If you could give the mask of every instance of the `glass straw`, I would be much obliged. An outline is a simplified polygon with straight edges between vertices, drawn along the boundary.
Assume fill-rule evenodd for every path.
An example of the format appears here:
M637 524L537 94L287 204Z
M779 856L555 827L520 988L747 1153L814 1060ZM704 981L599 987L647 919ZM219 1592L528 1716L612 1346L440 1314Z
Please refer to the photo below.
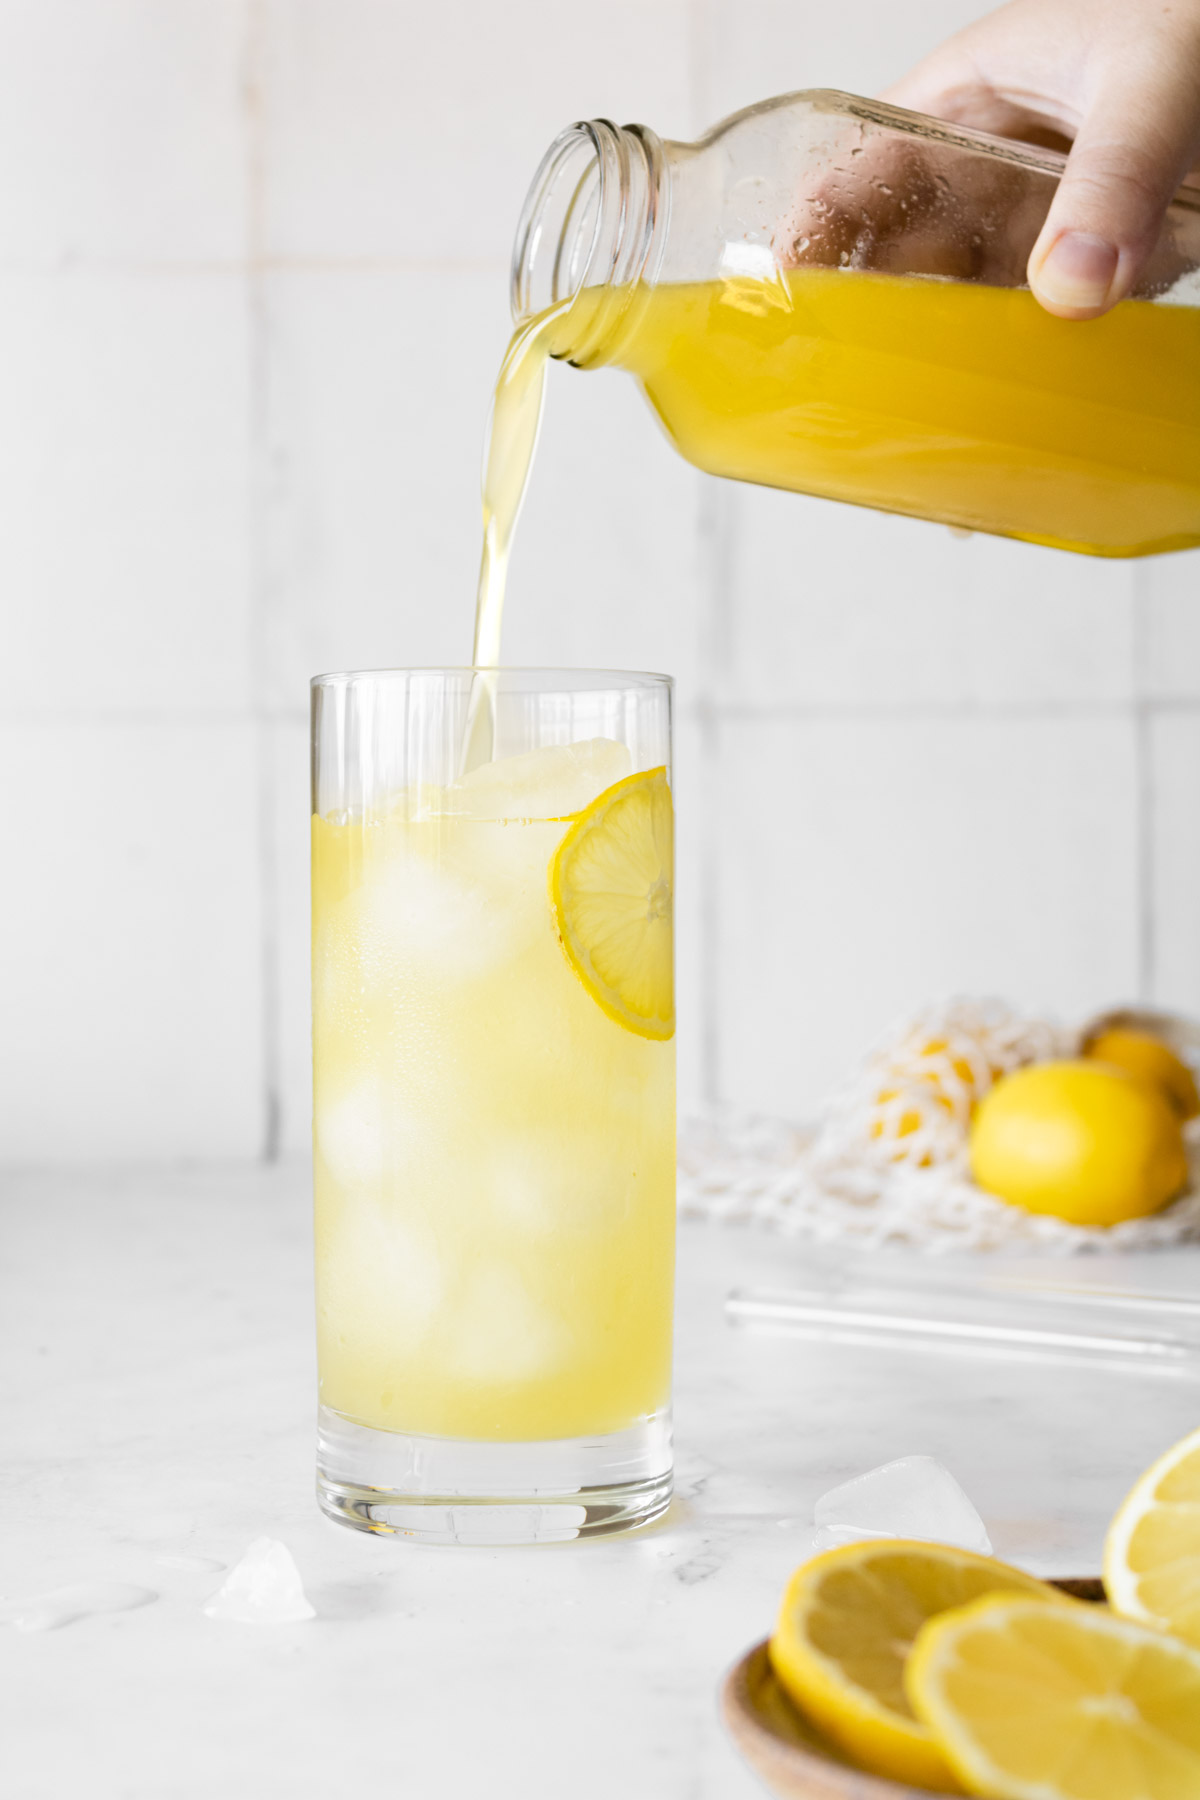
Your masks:
M736 1289L726 1298L726 1317L732 1325L824 1341L885 1349L908 1348L952 1354L975 1352L1001 1357L1113 1367L1193 1378L1200 1377L1200 1298L1178 1293L1157 1294L1116 1287L1086 1286L1009 1274L953 1274L848 1265L819 1271L811 1285L789 1289Z

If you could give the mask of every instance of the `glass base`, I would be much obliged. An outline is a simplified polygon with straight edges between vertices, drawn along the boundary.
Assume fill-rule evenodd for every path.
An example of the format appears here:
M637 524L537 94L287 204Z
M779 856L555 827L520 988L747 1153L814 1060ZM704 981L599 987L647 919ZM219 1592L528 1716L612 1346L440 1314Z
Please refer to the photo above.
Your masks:
M318 1415L317 1497L321 1508L331 1519L361 1530L401 1536L423 1543L492 1545L558 1542L630 1530L651 1523L666 1511L672 1492L671 1416L667 1408L616 1434L557 1440L510 1442L469 1441L389 1432L363 1427L324 1405Z

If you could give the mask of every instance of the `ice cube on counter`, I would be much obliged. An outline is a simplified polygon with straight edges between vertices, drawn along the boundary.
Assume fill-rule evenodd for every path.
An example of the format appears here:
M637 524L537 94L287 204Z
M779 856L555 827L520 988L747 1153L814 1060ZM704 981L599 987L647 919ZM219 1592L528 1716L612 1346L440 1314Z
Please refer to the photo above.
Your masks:
M955 1478L941 1463L928 1455L911 1455L883 1464L827 1492L814 1504L818 1550L867 1539L900 1537L947 1544L988 1556L993 1549L982 1519Z
M202 1610L207 1617L220 1620L256 1624L274 1624L300 1622L316 1618L315 1610L305 1595L300 1575L292 1556L284 1544L265 1536L252 1542L241 1560L233 1567L221 1589L211 1597Z

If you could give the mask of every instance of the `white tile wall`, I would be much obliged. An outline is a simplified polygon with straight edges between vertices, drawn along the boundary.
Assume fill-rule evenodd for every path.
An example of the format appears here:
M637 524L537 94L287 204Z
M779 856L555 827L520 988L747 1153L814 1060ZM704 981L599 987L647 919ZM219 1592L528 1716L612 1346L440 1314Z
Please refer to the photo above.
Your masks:
M581 372L555 365L550 371L537 462L512 559L507 652L514 662L661 670L677 677L682 705L692 705L700 678L700 646L706 600L704 559L697 528L707 483L673 452L632 380L618 371Z
M1148 785L1153 824L1149 868L1149 996L1157 1002L1200 1017L1200 723L1200 711L1166 711L1151 721Z
M266 975L275 995L270 1017L274 1036L265 1073L271 1100L278 1110L273 1126L274 1148L285 1154L308 1151L311 1145L312 1085L311 1053L309 860L310 840L309 735L305 719L276 720L270 728L269 752L271 777L268 876L272 890L272 961Z
M812 87L833 87L863 94L878 93L942 40L992 8L975 0L865 0L856 5L801 4L794 0L710 0L707 7L706 106L713 119L769 95Z
M6 651L30 682L18 704L67 709L244 714L252 700L247 311L241 284L234 275L191 271L137 273L126 271L0 274L0 336L9 349L0 364L0 576L6 596Z
M326 669L469 661L479 547L481 448L491 388L507 338L505 286L496 272L446 269L433 276L420 271L290 272L268 278L271 453L269 679L276 704L301 705L310 674ZM698 477L671 452L628 379L607 371L588 377L556 366L550 372L538 465L513 557L507 654L513 662L660 667L692 682L695 675Z
M976 534L968 538L943 527L812 498L740 486L735 492L729 595L732 654L723 692L728 701L753 708L795 703L825 706L933 707L1070 705L1133 699L1134 570L1128 562L1102 561Z
M806 0L531 0L437 8L368 0L0 0L0 332L0 569L9 659L3 744L20 879L6 885L0 1160L268 1155L308 1141L306 682L321 667L463 659L477 562L479 453L491 382L506 338L506 257L517 210L537 157L562 123L599 112L686 136L735 105L803 84L874 89L984 7L981 0L819 7ZM538 466L514 560L508 650L513 660L667 667L679 677L680 1093L802 1113L891 1015L959 987L1074 1012L1137 994L1200 1012L1200 552L1133 566L1095 562L702 479L675 458L624 376L553 370Z
M400 0L267 0L263 100L268 133L266 241L271 254L291 258L397 258L426 265L487 262L506 269L517 215L536 162L557 131L578 118L650 119L667 135L685 135L690 126L688 0L607 0L602 9L573 0L550 8L541 0L507 0L505 5L412 5Z
M260 839L252 724L158 719L134 723L55 720L0 725L9 867L5 884L5 928L0 937L0 989L4 994L4 1064L0 1090L0 1139L5 1163L25 1164L79 1157L224 1159L255 1156L262 1146L263 1015Z
M310 675L332 669L468 662L480 540L480 450L492 384L507 337L505 289L492 271L305 271L270 275L266 293L270 463L268 650L265 676L272 705L305 708Z
M804 1115L873 1038L895 1019L957 991L998 995L1072 1019L1137 989L1139 955L1136 728L1129 717L852 719L811 721L737 720L723 726L720 760L718 995L720 1083L725 1098L792 1116Z
M1200 551L1190 551L1146 561L1136 571L1145 614L1145 684L1148 697L1159 700L1200 700Z
M0 10L0 210L0 266L38 262L64 266L79 261L237 261L245 256L247 219L243 88L248 10L244 0L2 0Z

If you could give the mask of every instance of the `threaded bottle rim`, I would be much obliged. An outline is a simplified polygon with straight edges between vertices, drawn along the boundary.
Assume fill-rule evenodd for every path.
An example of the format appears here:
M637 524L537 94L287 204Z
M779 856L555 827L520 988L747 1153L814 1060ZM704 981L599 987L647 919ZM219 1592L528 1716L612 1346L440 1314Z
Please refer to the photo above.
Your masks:
M578 122L561 132L544 155L527 193L514 241L510 293L514 321L521 324L557 304L572 301L585 286L632 292L637 283L655 280L668 227L670 192L668 165L661 142L650 129L637 125L622 127L601 119ZM595 313L589 341L601 336L608 346L624 308L619 304ZM571 346L571 361L601 360L599 340Z

